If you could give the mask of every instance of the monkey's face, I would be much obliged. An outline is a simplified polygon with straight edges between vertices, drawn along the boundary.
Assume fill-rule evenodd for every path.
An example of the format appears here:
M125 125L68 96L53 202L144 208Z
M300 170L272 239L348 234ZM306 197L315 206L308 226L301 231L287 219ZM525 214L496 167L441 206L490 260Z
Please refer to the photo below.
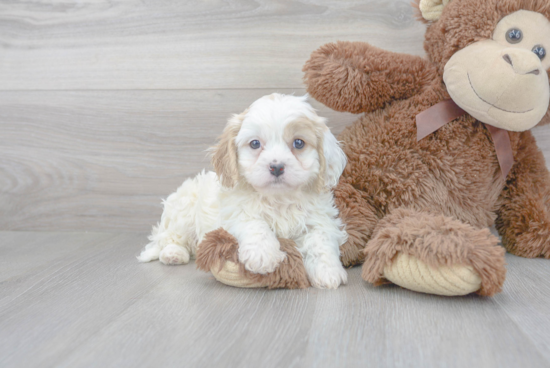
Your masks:
M524 131L530 129L539 123L548 111L550 96L550 89L547 71L550 67L550 27L550 21L540 13L524 10L520 10L501 19L494 31L492 38L475 42L455 53L445 65L443 77L449 94L457 104L475 118L490 125L512 131Z

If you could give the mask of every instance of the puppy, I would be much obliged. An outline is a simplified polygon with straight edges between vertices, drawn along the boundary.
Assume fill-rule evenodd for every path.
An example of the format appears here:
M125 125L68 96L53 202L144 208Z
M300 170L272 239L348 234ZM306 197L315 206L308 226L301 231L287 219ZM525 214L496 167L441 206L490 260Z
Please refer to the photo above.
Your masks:
M231 118L227 124L217 146L212 148L214 172L203 172L194 178L186 180L178 190L167 198L160 222L153 230L148 244L137 259L143 263L157 259L166 264L180 264L188 262L207 232L222 227L239 241L239 259L249 271L261 274L271 273L287 255L280 250L279 238L293 239L303 257L305 267L312 286L320 288L336 288L347 281L347 274L340 261L338 247L348 239L335 207L331 190L337 183L346 163L346 157L325 122L306 101L307 96L298 97L273 93L256 101L244 112Z

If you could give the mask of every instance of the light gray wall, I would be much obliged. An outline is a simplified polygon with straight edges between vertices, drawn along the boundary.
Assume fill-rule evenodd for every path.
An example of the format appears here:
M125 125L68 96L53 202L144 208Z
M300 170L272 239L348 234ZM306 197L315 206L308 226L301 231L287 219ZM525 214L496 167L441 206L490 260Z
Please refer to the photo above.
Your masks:
M220 133L228 117L243 110L258 97L276 91L286 93L304 93L301 68L311 52L324 43L339 40L366 41L392 51L423 55L422 43L425 26L415 20L409 0L321 0L287 1L243 0L85 1L76 3L4 2L0 1L0 230L95 230L148 231L161 215L160 200L174 190L184 179L209 165L204 152ZM316 103L322 115L327 116L336 134L356 118L350 114L336 113ZM538 129L537 136L542 146L550 140L550 132Z

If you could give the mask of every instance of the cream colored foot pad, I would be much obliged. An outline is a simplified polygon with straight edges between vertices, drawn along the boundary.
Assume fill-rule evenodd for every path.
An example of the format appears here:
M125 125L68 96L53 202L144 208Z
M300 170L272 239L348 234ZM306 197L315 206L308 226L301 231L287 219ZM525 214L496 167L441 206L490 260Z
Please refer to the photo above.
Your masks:
M384 272L384 277L393 283L398 285L404 288L419 292L448 296L455 296L466 295L478 291L481 286L481 279L477 273L469 266L458 265L454 266L442 266L438 268L430 267L416 258L403 253L399 253L394 260L392 264L385 267Z
M227 285L236 287L245 288L254 288L267 287L267 282L256 282L248 279L243 276L239 271L239 265L235 263L227 260L221 270L219 270L219 266L216 264L211 268L211 272L216 279L220 282Z

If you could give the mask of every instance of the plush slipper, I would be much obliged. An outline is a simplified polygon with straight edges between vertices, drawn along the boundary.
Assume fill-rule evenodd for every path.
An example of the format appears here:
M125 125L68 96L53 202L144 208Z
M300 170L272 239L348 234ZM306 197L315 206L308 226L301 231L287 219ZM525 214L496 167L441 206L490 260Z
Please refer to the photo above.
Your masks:
M491 296L501 291L506 275L504 248L498 245L499 240L487 229L479 229L453 218L436 213L409 209L396 209L380 221L365 249L365 259L362 275L365 280L375 285L391 282L405 288L415 291L438 295L457 296L475 293L485 296Z
M274 272L264 275L253 273L245 269L244 265L238 261L238 241L224 229L220 228L207 234L204 239L199 245L196 256L196 264L198 268L206 272L210 271L219 282L231 286L245 288L262 288L275 289L280 288L295 289L306 288L310 286L300 252L296 248L295 244L292 240L284 239L279 239L281 246L281 250L287 253L287 257Z

